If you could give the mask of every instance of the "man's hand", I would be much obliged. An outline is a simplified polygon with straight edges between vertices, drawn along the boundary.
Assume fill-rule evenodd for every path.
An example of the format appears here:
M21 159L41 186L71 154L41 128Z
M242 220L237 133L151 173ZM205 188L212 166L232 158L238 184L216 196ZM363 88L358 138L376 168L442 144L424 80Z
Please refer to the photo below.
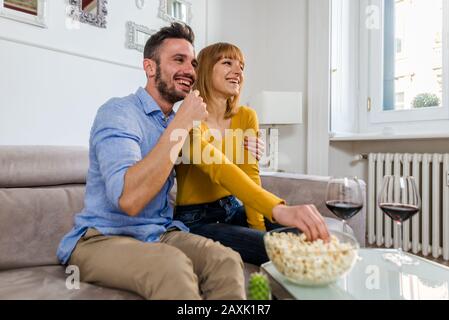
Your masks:
M307 205L293 206L279 205L273 208L273 217L276 222L283 225L297 228L305 233L308 240L314 241L318 239L322 239L325 241L329 241L329 232L323 218L314 205Z
M264 141L260 138L256 137L245 137L244 140L244 146L256 159L258 161L261 159L264 153L265 149L265 145Z
M155 147L141 160L127 170L122 194L119 200L119 208L130 216L137 216L154 197L158 194L165 183L174 165L172 154L178 155L193 126L194 121L202 121L208 116L206 105L196 90L186 96L175 117L161 136ZM172 134L181 129L182 133L180 137L178 131L175 135L176 139L173 139Z
M206 119L208 115L208 113L206 109L206 105L203 100L199 95L199 90L195 90L187 95L176 114L176 118L183 122L189 130L193 127L193 123L197 121L202 121Z

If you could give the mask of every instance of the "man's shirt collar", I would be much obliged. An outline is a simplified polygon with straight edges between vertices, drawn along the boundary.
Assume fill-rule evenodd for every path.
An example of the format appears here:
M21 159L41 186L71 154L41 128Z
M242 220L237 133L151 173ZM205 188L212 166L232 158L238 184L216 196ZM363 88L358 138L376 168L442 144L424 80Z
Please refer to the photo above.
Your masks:
M137 91L136 94L140 101L146 114L150 114L154 112L159 112L163 113L160 107L154 99L144 88L140 87ZM173 109L169 115L170 116L174 113Z

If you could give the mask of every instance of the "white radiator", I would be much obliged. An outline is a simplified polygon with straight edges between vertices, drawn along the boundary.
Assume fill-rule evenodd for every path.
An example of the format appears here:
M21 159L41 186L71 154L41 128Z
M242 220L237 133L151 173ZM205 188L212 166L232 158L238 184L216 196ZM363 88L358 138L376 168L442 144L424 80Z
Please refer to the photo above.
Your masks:
M443 257L444 260L449 261L449 154L372 154L368 155L369 166L368 185L368 240L369 244L388 248L394 246L396 249L399 245L397 227L388 216L383 213L377 204L377 196L381 189L383 175L395 175L404 176L411 175L415 177L419 188L422 201L421 211L409 220L403 223L403 250L426 256L430 254L435 258Z

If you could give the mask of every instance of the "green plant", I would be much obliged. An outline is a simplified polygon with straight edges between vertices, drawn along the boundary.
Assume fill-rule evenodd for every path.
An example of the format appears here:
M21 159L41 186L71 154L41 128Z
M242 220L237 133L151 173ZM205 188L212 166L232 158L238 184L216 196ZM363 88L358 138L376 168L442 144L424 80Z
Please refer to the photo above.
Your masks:
M257 272L250 274L249 285L249 299L252 300L271 300L271 291L267 277L264 274Z
M418 95L413 99L412 104L413 108L419 108L432 107L439 106L440 104L440 100L438 96L434 94L430 93L423 93Z

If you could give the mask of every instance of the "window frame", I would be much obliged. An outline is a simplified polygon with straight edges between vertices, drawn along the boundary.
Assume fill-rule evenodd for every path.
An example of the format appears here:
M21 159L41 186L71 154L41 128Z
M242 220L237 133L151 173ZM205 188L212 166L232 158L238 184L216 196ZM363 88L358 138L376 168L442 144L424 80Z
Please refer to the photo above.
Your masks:
M359 123L361 128L368 127L379 124L384 124L396 122L413 122L437 120L445 120L449 119L449 1L443 1L443 50L443 97L442 106L438 107L431 107L423 109L389 110L383 110L383 74L384 70L383 65L383 40L384 34L383 30L384 20L384 0L362 0L360 3L360 21L359 25L360 35L359 43L360 63L360 99L359 104L367 108L361 108ZM379 28L368 29L365 22L367 15L366 8L369 6L376 6L380 8L379 23Z
M357 132L359 125L359 93L360 89L359 84L359 39L360 37L358 28L359 18L359 3L352 0L333 0L331 3L331 71L331 81L330 124L330 132L333 134L344 132Z

